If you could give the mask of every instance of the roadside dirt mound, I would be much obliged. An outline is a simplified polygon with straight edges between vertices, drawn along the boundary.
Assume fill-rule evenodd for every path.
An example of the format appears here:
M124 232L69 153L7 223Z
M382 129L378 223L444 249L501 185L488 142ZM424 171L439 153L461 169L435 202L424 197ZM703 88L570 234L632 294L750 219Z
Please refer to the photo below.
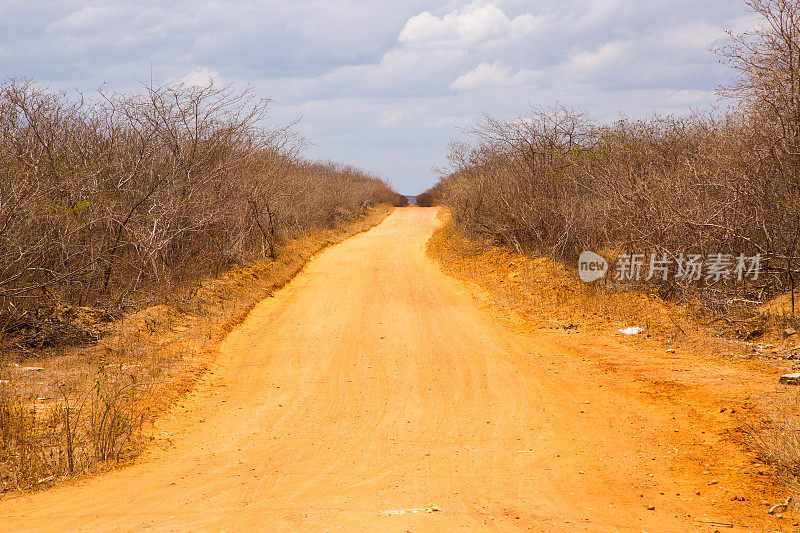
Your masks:
M765 304L760 308L760 312L766 316L777 319L787 319L793 316L793 311L795 315L800 315L800 294L796 294L794 297L794 306L792 302L792 295L788 293L777 297Z
M0 316L0 337L3 345L37 349L61 346L75 346L95 344L115 317L103 310L89 307L79 307L60 304L43 307L35 307L17 316Z
M560 263L544 257L532 257L492 245L479 243L454 231L447 221L449 215L443 211L440 215L441 225L427 245L428 254L442 265L448 273L476 284L488 290L492 302L515 313L522 313L527 321L534 321L543 327L589 331L613 331L641 328L641 335L630 335L629 342L651 341L675 347L680 346L717 355L793 359L800 351L800 337L791 333L792 329L775 320L774 313L786 313L787 297L781 297L764 308L763 313L773 314L771 321L759 315L735 317L729 321L704 315L699 305L691 302L683 304L666 301L656 295L633 291L608 290L603 284L583 284L575 273Z
M689 310L662 300L656 296L633 292L601 292L593 285L582 283L575 274L559 263L544 257L531 257L494 246L479 244L456 233L446 224L432 237L428 245L428 253L443 265L447 271L476 282L490 289L497 304L522 312L547 326L556 328L574 326L590 330L606 330L614 328L642 327L647 334L674 341L698 328Z

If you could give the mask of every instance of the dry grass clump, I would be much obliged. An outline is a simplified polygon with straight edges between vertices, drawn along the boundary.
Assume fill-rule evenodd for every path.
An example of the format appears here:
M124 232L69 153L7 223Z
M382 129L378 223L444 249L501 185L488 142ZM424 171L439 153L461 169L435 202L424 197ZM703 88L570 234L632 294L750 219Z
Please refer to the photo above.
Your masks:
M146 394L147 388L139 385L136 372L127 372L123 365L112 369L101 363L96 367L89 391L79 391L80 385L61 383L57 385L57 398L39 397L29 400L11 392L10 387L0 388L0 491L19 490L51 483L62 477L99 470L107 463L118 463L133 456L142 444L141 433L147 412L140 407L140 395Z
M757 452L761 460L776 467L777 473L788 482L800 489L800 394L791 388L775 392L761 405L762 419L753 421L744 428L744 441Z
M533 257L494 245L489 241L479 242L475 237L463 234L451 224L445 223L433 236L428 244L428 253L450 273L477 283L489 291L495 304L515 312L520 312L543 327L579 329L583 331L604 330L634 326L641 326L648 334L670 342L684 342L700 329L692 310L680 305L662 300L656 296L634 291L610 293L596 286L580 283L574 272L559 262L545 257Z

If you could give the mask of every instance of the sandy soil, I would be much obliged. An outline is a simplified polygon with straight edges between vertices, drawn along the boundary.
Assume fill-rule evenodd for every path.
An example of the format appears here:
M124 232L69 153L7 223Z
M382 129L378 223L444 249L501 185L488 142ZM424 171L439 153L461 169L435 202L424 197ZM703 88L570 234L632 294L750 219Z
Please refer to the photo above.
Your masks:
M135 465L69 486L0 502L0 531L164 531L239 530L386 531L528 530L537 531L727 531L791 529L794 518L776 519L765 512L781 495L758 463L728 436L755 395L772 387L776 377L766 371L695 356L630 345L611 334L576 334L529 328L495 310L475 288L445 276L423 253L435 223L435 209L399 208L379 226L320 253L290 284L258 305L223 344L220 357L190 395L158 422L152 447Z

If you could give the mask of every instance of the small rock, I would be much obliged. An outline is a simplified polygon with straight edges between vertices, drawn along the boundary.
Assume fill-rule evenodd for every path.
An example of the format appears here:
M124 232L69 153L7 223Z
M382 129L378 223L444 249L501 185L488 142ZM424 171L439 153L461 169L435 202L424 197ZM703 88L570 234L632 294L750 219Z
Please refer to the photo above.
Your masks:
M718 480L714 479L709 482L709 485L714 485L718 484Z
M666 353L670 353L671 354L675 353L675 349L674 348L670 348L666 350Z
M25 372L35 372L41 371L45 370L41 367L22 367L21 366L20 371Z
M783 375L779 379L779 383L783 384L792 385L800 385L800 373L791 373Z
M653 511L651 510L655 510L655 506L653 505L647 505L646 507L647 509Z
M793 335L797 334L797 330L796 330L793 328L786 328L783 333L785 337L789 337Z

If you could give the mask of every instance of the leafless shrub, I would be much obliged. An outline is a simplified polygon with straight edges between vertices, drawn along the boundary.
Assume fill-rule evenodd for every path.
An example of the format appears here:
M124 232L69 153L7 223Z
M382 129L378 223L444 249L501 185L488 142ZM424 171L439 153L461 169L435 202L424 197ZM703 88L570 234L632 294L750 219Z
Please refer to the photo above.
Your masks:
M582 250L635 253L665 255L676 265L681 254L743 254L762 257L762 275L752 284L733 279L686 283L671 276L666 280L641 281L665 297L700 297L709 312L724 317L730 301L755 303L792 289L800 260L798 241L800 190L773 157L765 157L761 124L743 116L656 117L648 121L622 120L610 126L593 126L581 114L566 108L538 110L510 122L487 118L469 131L473 143L453 143L449 159L454 164L437 187L436 195L450 207L457 227L517 251L543 254L572 264Z
M708 310L724 321L733 301L751 309L767 298L790 292L794 314L795 282L800 270L800 35L800 7L793 0L748 0L748 4L764 23L754 31L735 36L719 51L740 76L721 93L736 100L740 105L725 115L711 114L683 118L655 117L647 121L622 120L609 126L592 125L583 113L560 106L547 109L533 108L530 114L508 121L487 117L467 132L470 142L453 142L449 156L452 164L430 196L452 208L455 223L462 229L518 251L534 251L571 263L582 249L665 255L675 263L680 254L761 254L763 274L750 286L731 281L702 284L660 283L652 288L666 297L700 297Z
M434 195L430 192L427 191L417 195L416 200L418 206L423 207L431 207L437 203L434 199Z
M249 89L238 93L230 87L148 86L136 94L115 94L102 89L96 96L75 98L43 89L31 82L12 81L0 86L0 315L8 319L43 301L117 308L146 300L146 295L162 296L178 285L260 257L274 257L281 243L314 227L327 227L360 215L367 206L386 201L394 204L398 196L381 180L356 169L330 163L312 163L301 158L302 142L288 128L264 129L269 101L256 98Z

